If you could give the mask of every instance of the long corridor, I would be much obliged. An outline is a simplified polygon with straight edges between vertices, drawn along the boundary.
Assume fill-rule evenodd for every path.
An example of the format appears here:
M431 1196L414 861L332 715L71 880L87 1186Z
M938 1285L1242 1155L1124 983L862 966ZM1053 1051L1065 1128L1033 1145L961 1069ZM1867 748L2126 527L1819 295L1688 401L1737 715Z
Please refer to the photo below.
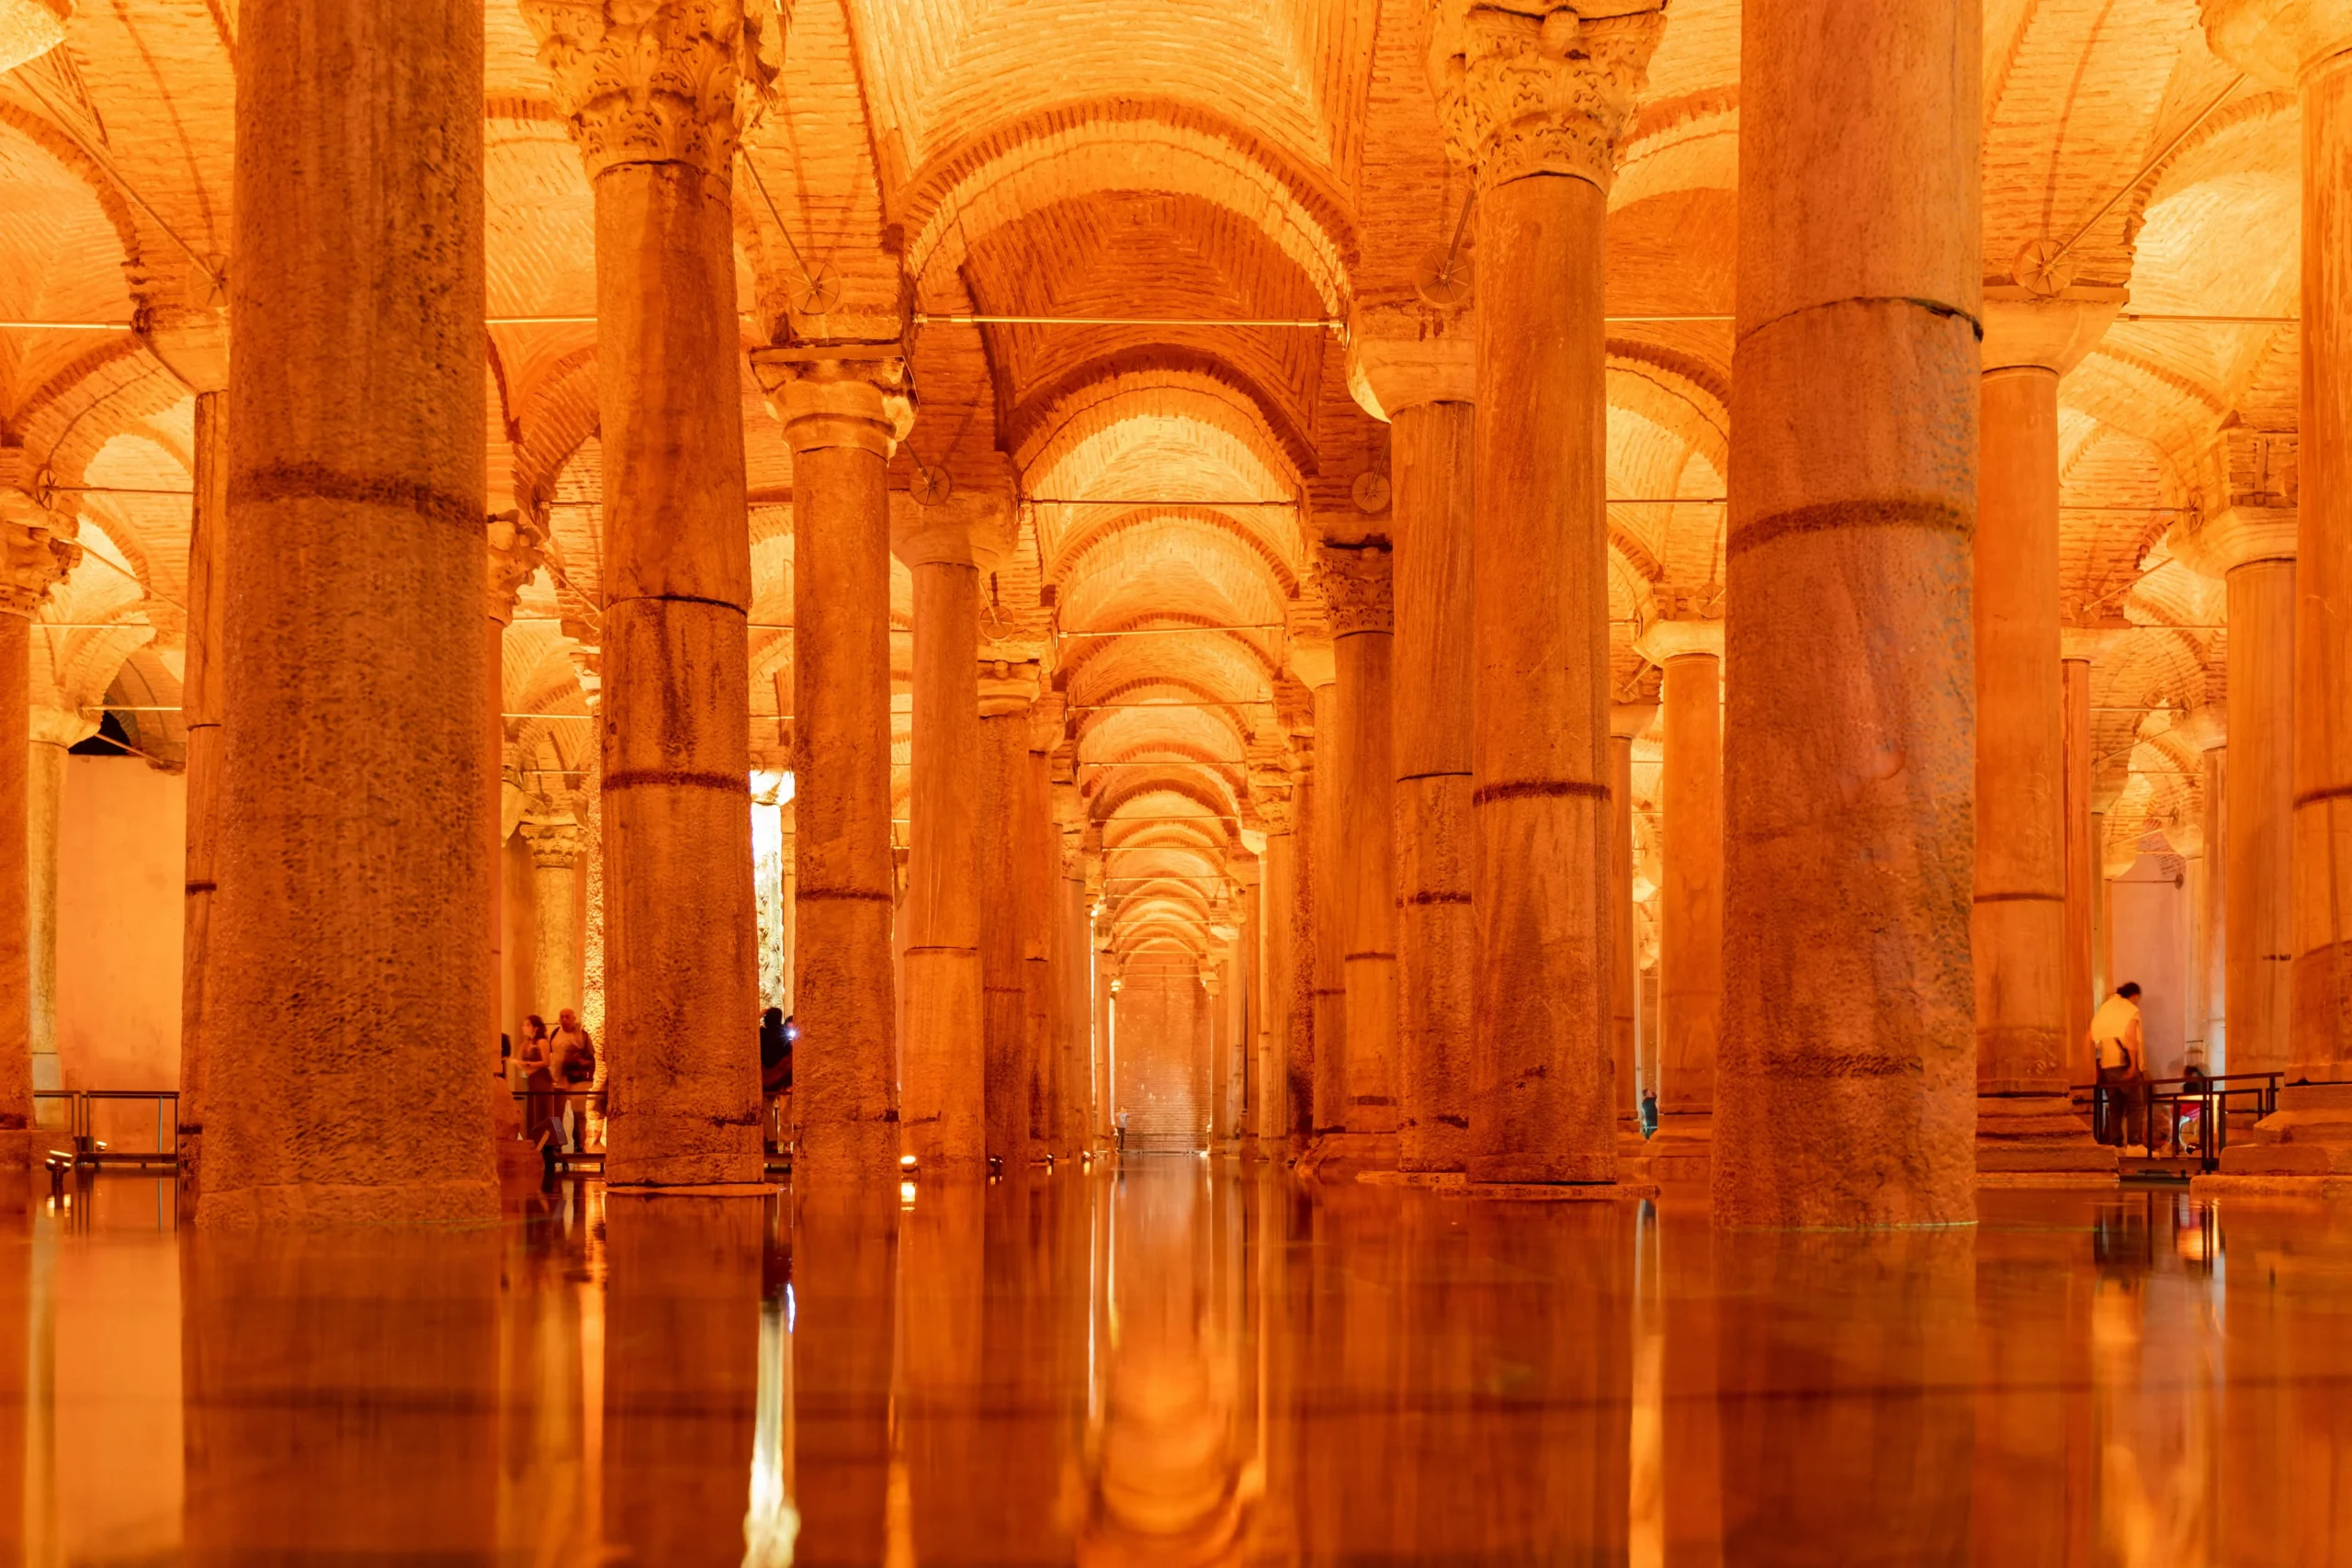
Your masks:
M2193 1200L2182 1192L1986 1192L1976 1228L1838 1234L1718 1232L1697 1205L1469 1201L1419 1189L1314 1183L1186 1156L1143 1156L1083 1173L899 1193L861 1208L626 1197L571 1183L475 1232L237 1235L180 1225L167 1183L108 1177L10 1221L0 1252L0 1490L23 1503L6 1558L33 1565L391 1562L444 1563L855 1564L1390 1562L2324 1564L2350 1560L2352 1222L2317 1204Z

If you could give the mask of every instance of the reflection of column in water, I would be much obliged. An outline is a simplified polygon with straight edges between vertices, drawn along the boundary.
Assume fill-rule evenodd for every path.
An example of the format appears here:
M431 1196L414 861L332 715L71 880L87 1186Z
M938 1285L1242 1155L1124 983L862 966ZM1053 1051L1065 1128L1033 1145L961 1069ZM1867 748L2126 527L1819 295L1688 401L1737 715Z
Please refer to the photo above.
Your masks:
M1982 1192L1974 1289L1978 1314L1972 1529L1973 1562L1990 1568L2031 1564L2076 1565L2091 1562L2097 1446L2092 1429L2088 1259L2081 1225L2050 1223L2045 1196ZM2109 1226L2095 1221L2095 1247L2104 1247ZM2121 1200L2077 1198L2069 1204L2103 1204Z
M1191 1568L1241 1562L1258 1478L1235 1450L1238 1345L1229 1334L1208 1257L1209 1216L1200 1213L1202 1178L1188 1161L1182 1168L1128 1177L1115 1190L1110 1286L1114 1334L1100 1418L1088 1432L1088 1493L1078 1531L1077 1561L1080 1567L1182 1562Z
M1658 1273L1658 1228L1655 1204L1645 1200L1639 1205L1634 1234L1633 1394L1629 1433L1628 1568L1663 1568L1665 1547L1661 1467L1665 1337Z
M2096 1282L2088 1317L2098 1451L2098 1524L2102 1555L2127 1563L2184 1564L2221 1562L2225 1546L2213 1500L2220 1336L2215 1283L2205 1258L2203 1216L2184 1194L2148 1193L2125 1195L2120 1201L2141 1212L2148 1233L2163 1242L2150 1248L2151 1267L2139 1272L2107 1269ZM2275 1541L2281 1562L2341 1562L2343 1541L2314 1555Z
M889 1474L893 1281L899 1208L895 1186L835 1184L795 1196L792 1238L795 1327L793 1494L801 1517L797 1553L804 1562L871 1563L884 1561L886 1499Z
M763 1204L758 1198L627 1194L608 1193L607 1359L605 1404L609 1461L605 1471L605 1517L607 1534L642 1563L695 1564L732 1561L742 1551L742 1485L752 1456L758 1376Z
M788 1285L783 1298L763 1301L761 1311L756 1413L749 1502L744 1522L744 1568L791 1568L799 1518L788 1491L790 1443L791 1349L788 1317L791 1298Z

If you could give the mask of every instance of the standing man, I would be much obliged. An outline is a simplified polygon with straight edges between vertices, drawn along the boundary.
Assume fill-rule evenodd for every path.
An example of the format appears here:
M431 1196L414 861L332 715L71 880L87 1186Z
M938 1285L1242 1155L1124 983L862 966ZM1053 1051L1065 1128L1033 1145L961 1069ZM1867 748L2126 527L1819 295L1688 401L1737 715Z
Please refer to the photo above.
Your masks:
M2136 1001L2142 991L2136 982L2125 982L2098 1007L2088 1032L2098 1084L2106 1090L2110 1131L2118 1106L2123 1118L2120 1140L2125 1154L2145 1156L2149 1081L2144 1070L2144 1037L2141 1012Z

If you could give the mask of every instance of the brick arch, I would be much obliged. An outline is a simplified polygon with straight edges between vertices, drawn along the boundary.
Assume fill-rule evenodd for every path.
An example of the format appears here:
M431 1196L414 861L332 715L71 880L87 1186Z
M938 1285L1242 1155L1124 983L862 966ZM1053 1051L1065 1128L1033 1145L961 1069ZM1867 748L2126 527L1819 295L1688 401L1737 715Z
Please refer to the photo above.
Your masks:
M1272 390L1223 357L1188 345L1164 344L1133 345L1090 359L1064 375L1028 392L1004 421L1002 443L1024 469L1065 426L1087 412L1110 402L1145 398L1167 389L1197 394L1201 407L1224 406L1272 453L1279 451L1295 476L1314 475L1318 467L1312 436L1290 417Z
M1167 99L1125 96L1074 101L1004 121L948 149L919 169L910 185L904 224L908 272L920 281L935 268L960 268L973 240L1059 200L1098 190L1132 189L1198 197L1232 209L1254 222L1299 269L1329 315L1344 316L1356 246L1345 203L1317 176L1242 127L1205 109Z

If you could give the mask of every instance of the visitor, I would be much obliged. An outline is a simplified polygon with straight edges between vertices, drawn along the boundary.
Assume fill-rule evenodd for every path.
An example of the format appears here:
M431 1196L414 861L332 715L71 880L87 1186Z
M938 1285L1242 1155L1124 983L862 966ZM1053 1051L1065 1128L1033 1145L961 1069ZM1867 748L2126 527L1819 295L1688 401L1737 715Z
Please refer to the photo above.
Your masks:
M792 1085L792 1052L796 1030L780 1008L770 1007L763 1012L759 1034L767 1151L778 1152L784 1144L784 1129L788 1126L789 1092Z
M575 1152L584 1152L587 1125L589 1088L595 1077L597 1064L594 1042L571 1008L560 1011L558 1026L549 1042L555 1077L561 1090L553 1116L559 1124L567 1108L572 1114L571 1148Z
M1643 1136L1647 1139L1655 1135L1658 1128L1659 1112L1655 1091L1645 1089L1640 1104L1640 1123Z
M2098 1083L2104 1089L2107 1105L2106 1141L2120 1144L2124 1154L2141 1157L2147 1156L2149 1085L2144 1069L2144 1032L2137 1000L2142 988L2134 982L2125 982L2098 1007L2089 1031Z
M526 1113L523 1135L525 1140L537 1145L545 1140L555 1119L555 1079L548 1031L544 1020L537 1014L526 1016L519 1065L524 1077Z
M1116 1112L1114 1120L1115 1149L1124 1154L1127 1139L1130 1111L1123 1109Z

